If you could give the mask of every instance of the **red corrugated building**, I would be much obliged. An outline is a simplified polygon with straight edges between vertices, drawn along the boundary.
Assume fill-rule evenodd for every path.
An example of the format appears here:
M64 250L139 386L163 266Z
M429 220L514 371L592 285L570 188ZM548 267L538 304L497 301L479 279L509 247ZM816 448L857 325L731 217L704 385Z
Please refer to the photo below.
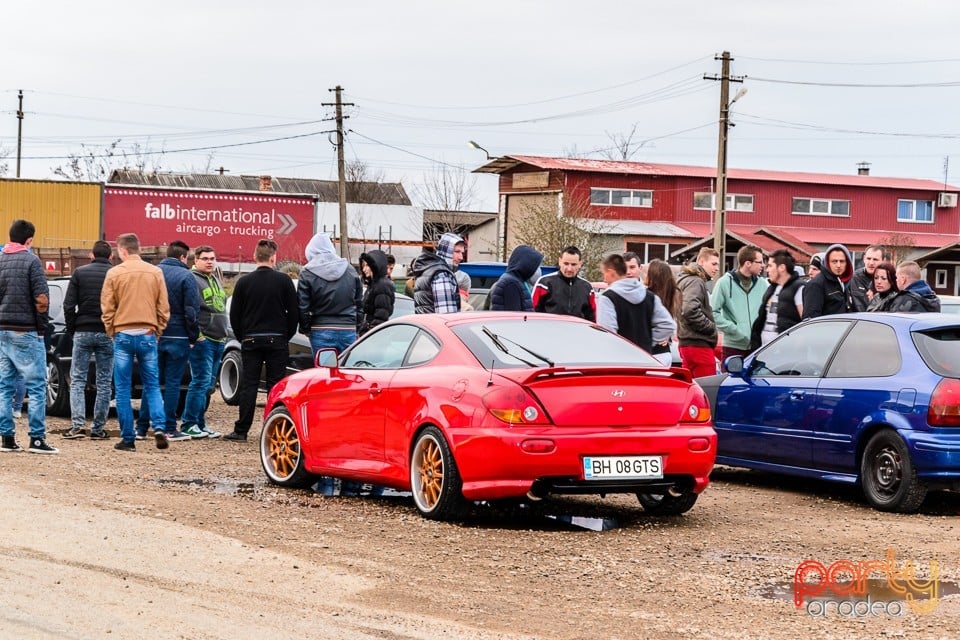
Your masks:
M928 180L879 177L860 172L848 175L729 169L727 184L727 264L731 266L737 249L747 241L768 251L779 246L790 248L801 261L832 243L842 242L858 255L869 243L896 244L901 259L956 242L960 233L960 209L957 205L959 188ZM712 244L715 213L713 207L716 177L715 168L633 162L513 155L496 158L475 172L499 174L501 233L508 252L516 242L510 226L530 203L542 206L548 203L575 217L603 218L614 224L611 234L622 236L624 250L634 250L646 261L658 257L681 261L704 244ZM941 293L954 293L959 280L951 273L950 290Z

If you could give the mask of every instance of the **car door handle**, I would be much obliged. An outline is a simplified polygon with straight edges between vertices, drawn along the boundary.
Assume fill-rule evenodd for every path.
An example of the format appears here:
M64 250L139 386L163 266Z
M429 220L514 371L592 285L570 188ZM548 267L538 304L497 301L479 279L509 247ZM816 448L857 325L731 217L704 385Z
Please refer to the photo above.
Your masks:
M371 399L376 396L380 394L382 390L377 384L373 384L369 389L369 396Z
M800 400L805 397L806 393L802 391L793 391L789 393L789 398L792 400Z

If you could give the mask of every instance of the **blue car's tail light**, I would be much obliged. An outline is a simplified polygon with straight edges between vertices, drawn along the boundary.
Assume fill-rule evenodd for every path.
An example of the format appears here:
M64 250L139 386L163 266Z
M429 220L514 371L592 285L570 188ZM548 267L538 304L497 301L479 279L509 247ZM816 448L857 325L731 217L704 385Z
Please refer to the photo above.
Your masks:
M930 401L927 418L928 422L931 426L941 426L960 427L960 380L952 378L944 378L935 388Z

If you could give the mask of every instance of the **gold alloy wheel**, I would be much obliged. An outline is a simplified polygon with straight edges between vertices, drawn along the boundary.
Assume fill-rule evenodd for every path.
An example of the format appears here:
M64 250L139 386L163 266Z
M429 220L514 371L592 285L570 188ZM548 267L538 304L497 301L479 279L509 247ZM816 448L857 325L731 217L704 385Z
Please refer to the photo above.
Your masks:
M417 492L423 506L428 510L433 509L440 498L444 481L444 467L442 453L438 444L432 437L424 437L418 443L418 447L415 457L419 478L418 486L414 487Z
M279 480L289 479L297 469L301 453L300 443L295 426L290 418L283 414L279 414L264 427L268 432L264 435L266 454L264 461L270 466L268 470Z

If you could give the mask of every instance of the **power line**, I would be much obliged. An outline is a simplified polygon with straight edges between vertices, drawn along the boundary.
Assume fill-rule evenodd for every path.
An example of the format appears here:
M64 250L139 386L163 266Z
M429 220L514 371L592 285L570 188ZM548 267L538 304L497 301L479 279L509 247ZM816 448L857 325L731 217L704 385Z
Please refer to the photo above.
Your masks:
M377 100L358 96L353 99L381 104L421 109L454 110L474 110L503 109L537 105L564 100L569 98L585 96L621 88L642 82L703 61L710 58L707 56L702 56L693 60L641 78L606 87L529 102L503 105L469 106L452 106L418 105Z
M399 151L428 161L435 164L444 165L459 170L464 170L462 166L455 165L428 157L381 141L375 139L360 133L352 129L347 131L379 145Z
M954 133L924 133L890 132L842 128L795 122L753 115L748 113L738 112L738 116L755 120L754 124L765 126L842 133L852 133L866 135L918 138L942 138L953 139L960 138L960 134Z
M281 137L236 143L220 145L164 150L139 150L130 153L132 155L147 156L215 150L268 143L309 137L327 133L326 131L316 131L307 133ZM24 157L24 159L35 160L66 160L72 157L68 156L38 156ZM82 157L100 159L114 157L119 154L90 154Z
M887 66L950 63L960 62L960 58L937 59L894 61L825 61L794 59L772 58L738 56L740 60L746 60L768 62L800 64L823 65L852 66Z
M953 81L933 83L851 83L829 82L805 81L766 78L749 76L750 82L762 82L780 84L812 86L838 87L853 88L930 88L951 87L960 86L960 81Z

